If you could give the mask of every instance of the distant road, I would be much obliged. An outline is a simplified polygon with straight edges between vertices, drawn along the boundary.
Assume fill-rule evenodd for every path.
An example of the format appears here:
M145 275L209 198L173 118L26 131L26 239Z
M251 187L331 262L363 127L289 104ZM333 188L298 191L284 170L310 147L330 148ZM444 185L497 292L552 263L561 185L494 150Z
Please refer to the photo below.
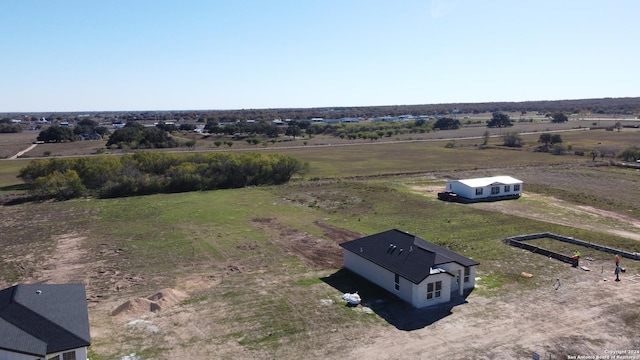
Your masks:
M304 145L282 146L277 146L266 148L236 148L214 149L198 150L200 149L166 151L170 153L189 153L216 152L267 151L276 151L286 149L297 149L310 148L333 147L364 146L390 144L424 142L432 142L477 139L483 139L485 136L466 136L464 137L452 137L429 139L395 140L389 141L378 141L354 143L321 144L317 145ZM565 129L541 131L530 131L518 133L521 135L529 135L543 133L571 132L578 131L586 131L591 129L589 128ZM7 160L14 160L21 156L25 153L33 149L38 144L34 144L11 157ZM99 156L95 154L87 154L85 155L57 156L54 158L71 158L93 156ZM489 136L492 138L502 137L501 133Z
M32 145L25 149L10 157L9 160L14 160L21 156L25 153L31 150L37 146L37 144L32 144Z
M585 118L578 118L579 121L623 121L627 122L631 121L640 122L640 119L628 118L599 118L591 117L587 117Z

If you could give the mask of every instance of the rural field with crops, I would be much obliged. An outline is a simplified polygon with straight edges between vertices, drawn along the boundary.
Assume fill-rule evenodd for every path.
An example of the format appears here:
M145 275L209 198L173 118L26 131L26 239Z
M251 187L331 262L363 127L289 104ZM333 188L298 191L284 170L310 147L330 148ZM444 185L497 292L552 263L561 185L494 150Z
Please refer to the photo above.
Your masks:
M570 121L561 128L550 129L550 124L522 124L523 147L515 149L503 147L500 129L492 129L488 143L482 146L484 127L359 142L322 137L255 146L239 145L226 149L216 148L209 139L198 139L192 151L246 151L281 152L309 163L309 171L282 185L107 199L85 198L66 201L9 202L27 191L16 175L33 158L91 155L112 156L96 142L73 148L72 144L40 144L17 160L0 160L0 197L6 202L0 209L0 286L5 287L19 282L84 283L87 289L92 339L90 359L123 359L131 354L142 359L191 358L244 358L277 359L318 358L331 359L456 358L501 359L530 358L533 351L556 359L579 354L605 355L605 350L639 349L640 263L623 258L625 269L621 282L613 282L613 255L584 249L583 263L590 272L503 243L506 237L539 232L555 233L632 252L640 252L640 168L615 160L615 150L640 145L640 129L626 128L621 131L587 130L578 122ZM343 268L341 242L395 228L414 234L479 262L475 289L463 304L416 310ZM518 200L471 204L447 203L436 199L448 179L508 175L523 180L524 195ZM540 132L562 130L563 143L573 149L563 156L536 151ZM6 158L30 145L34 141L24 134L0 147ZM359 291L363 300L360 306L347 306L340 296L347 291ZM564 254L575 248L545 240L538 245ZM150 298L159 299L160 311L150 312ZM597 149L598 157L586 155Z

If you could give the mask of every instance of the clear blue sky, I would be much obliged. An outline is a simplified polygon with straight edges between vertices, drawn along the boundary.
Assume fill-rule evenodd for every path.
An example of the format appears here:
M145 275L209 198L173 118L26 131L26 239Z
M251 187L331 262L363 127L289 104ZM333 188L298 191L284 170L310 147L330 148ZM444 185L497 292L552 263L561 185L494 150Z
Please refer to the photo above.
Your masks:
M0 112L140 110L187 110L354 106L545 100L640 96L640 0L224 0L0 0Z

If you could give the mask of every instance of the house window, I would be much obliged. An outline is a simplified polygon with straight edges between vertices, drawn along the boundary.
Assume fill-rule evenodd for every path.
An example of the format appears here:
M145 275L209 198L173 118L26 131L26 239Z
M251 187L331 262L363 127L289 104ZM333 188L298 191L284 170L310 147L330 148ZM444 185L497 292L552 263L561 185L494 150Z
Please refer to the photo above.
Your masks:
M500 188L499 186L495 186L491 188L491 193L492 195L496 195L500 193Z
M427 286L427 299L430 299L440 297L441 295L442 282L441 281L437 281L434 283L428 283Z
M63 360L76 360L76 355L75 351L70 351L72 352L67 352L63 353Z
M464 274L464 281L465 283L469 282L470 278L470 269L469 267L465 267Z
M399 278L400 278L398 274L395 274L395 290L399 291L400 289Z
M520 191L520 184L515 184L514 187L514 191Z
M482 195L483 193L483 188L476 188L476 195Z
M504 188L504 192L510 192L510 185L505 185Z

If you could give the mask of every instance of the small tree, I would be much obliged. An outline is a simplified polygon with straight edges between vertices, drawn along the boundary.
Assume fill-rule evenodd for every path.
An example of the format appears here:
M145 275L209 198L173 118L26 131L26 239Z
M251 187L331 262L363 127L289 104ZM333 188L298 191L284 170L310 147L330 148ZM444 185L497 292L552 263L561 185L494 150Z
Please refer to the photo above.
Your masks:
M488 144L490 137L490 132L487 130L486 130L483 135L483 141L482 145L484 146L488 145Z
M568 121L568 117L563 113L559 112L552 114L552 119L550 120L554 123L562 123Z
M445 117L437 120L433 126L434 129L447 130L454 130L460 128L461 125L459 120Z
M542 151L546 152L550 149L549 148L550 145L559 144L563 142L561 136L558 134L554 134L544 133L540 135L538 142L543 144Z
M487 124L488 127L509 127L513 125L509 116L501 112L494 112L492 116L492 118Z
M615 126L615 127L618 131L619 132L621 131L622 127L623 127L621 122L619 121L617 121L614 126Z
M298 136L302 135L302 131L300 127L292 121L292 124L289 125L285 131L285 135L290 136L292 136L295 141L296 136Z
M76 137L72 129L68 127L55 126L51 126L48 128L40 132L37 138L38 141L51 142L64 142L68 141L70 142L74 141Z
M547 133L542 133L544 134L540 134L538 142L543 144L546 149L548 146L551 142L551 134Z
M553 144L551 152L554 155L563 155L567 152L567 148L561 144L559 143L555 143L557 144Z
M560 134L552 134L550 140L551 144L559 144L563 142L563 141Z
M521 137L518 132L514 131L512 132L507 132L503 135L504 145L504 146L511 147L521 147L523 143L523 141Z
M187 123L183 123L185 124L181 124L178 129L182 131L192 131L196 129L196 125L195 124Z

